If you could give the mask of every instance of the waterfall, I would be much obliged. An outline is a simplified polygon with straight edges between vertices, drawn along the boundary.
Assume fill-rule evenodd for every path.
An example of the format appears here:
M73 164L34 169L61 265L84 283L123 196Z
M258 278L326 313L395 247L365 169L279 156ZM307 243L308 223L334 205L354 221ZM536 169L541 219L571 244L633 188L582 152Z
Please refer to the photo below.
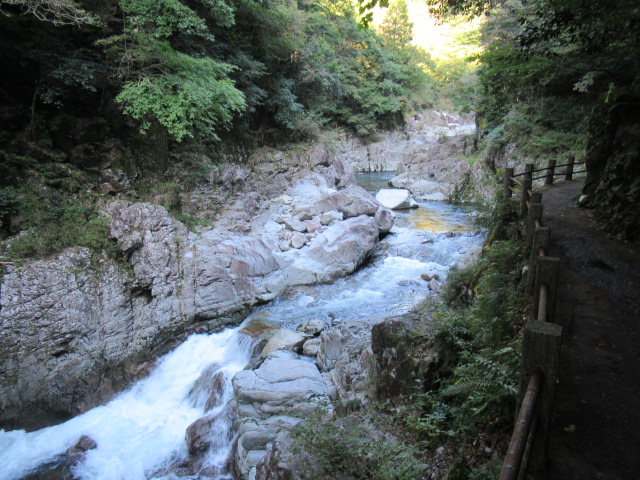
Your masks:
M188 457L185 435L187 427L205 414L205 402L192 392L194 385L208 366L217 365L224 378L224 397L210 414L214 414L228 404L228 396L232 395L230 381L234 374L244 368L250 357L252 338L237 333L237 329L230 329L220 333L209 335L193 335L176 349L161 359L149 377L139 382L107 404L93 409L63 424L28 433L21 431L0 431L0 477L7 480L20 478L75 444L83 434L97 441L97 448L87 452L86 458L75 467L73 471L79 479L112 480L141 480L154 473L167 470L170 466ZM229 432L218 432L218 438L230 439L225 444L218 445L216 455L205 459L207 464L226 461L231 445ZM226 428L230 428L232 422L227 422Z

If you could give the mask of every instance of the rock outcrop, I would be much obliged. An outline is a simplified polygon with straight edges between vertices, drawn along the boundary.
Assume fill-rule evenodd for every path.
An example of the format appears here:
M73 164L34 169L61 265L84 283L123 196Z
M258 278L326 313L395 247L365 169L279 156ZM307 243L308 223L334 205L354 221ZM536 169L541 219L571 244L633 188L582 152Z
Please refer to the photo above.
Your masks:
M237 432L238 436L235 453L235 464L238 475L245 480L255 473L255 467L264 456L268 446L274 441L281 430L288 430L299 423L301 417L310 413L317 408L328 408L329 402L328 390L322 375L314 363L302 359L293 352L280 350L269 353L263 364L254 370L245 370L235 375L233 383L238 403Z
M238 320L250 306L275 298L291 286L329 281L354 271L373 252L380 234L390 230L394 215L362 189L351 183L354 174L344 156L331 156L326 148L317 148L304 156L288 159L278 152L273 160L264 161L229 177L230 189L238 192L213 227L194 234L159 205L116 201L109 206L111 233L127 260L126 265L102 257L97 263L86 249L70 249L55 257L18 268L9 266L1 284L0 373L0 426L11 428L40 426L68 418L110 398L112 394L146 372L145 362L151 360L187 331L210 331Z
M355 171L388 171L398 173L390 182L394 188L408 189L417 200L447 200L465 196L463 191L466 185L471 181L470 177L480 175L472 167L466 158L475 152L475 140L476 128L473 116L462 117L457 115L434 111L421 113L409 120L402 130L388 134L380 141L365 145L344 142L352 150L350 155ZM472 191L466 196L475 199Z
M588 173L580 204L594 209L595 216L606 225L608 231L636 241L640 231L640 211L637 206L640 196L640 145L638 138L640 131L640 115L637 110L640 103L639 97L623 97L614 106L606 104L595 110L589 126L589 138L585 160Z

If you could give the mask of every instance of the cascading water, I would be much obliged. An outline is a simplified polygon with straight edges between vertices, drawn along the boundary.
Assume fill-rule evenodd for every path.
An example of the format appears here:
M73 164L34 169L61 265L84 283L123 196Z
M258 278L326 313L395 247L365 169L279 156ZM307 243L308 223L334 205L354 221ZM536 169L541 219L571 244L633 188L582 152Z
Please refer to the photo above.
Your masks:
M192 391L197 380L210 365L218 365L226 384L226 397L232 395L230 381L234 374L243 369L249 360L252 338L237 334L237 329L230 329L214 335L193 335L175 350L161 359L152 374L106 405L91 410L63 424L28 433L21 431L0 432L0 479L17 479L72 447L83 434L96 441L98 447L87 452L86 459L73 468L74 475L82 479L110 479L134 480L148 478L149 474L158 473L160 477L171 465L187 458L185 431L190 424L205 414L206 397ZM208 460L214 463L226 460L231 445L229 440ZM217 409L225 408L229 398L222 398ZM229 438L225 432L218 438Z
M175 350L160 360L150 376L106 405L94 409L63 424L28 433L21 431L0 431L0 479L19 479L45 464L74 445L83 434L96 441L97 448L86 453L85 459L72 467L73 475L80 479L131 480L151 478L177 479L176 468L189 457L184 431L199 418L215 419L212 449L203 457L200 467L207 472L203 478L226 478L224 471L231 447L231 418L227 408L231 392L231 378L249 362L252 339L231 329L213 335L193 335ZM367 265L353 275L330 284L299 288L256 311L247 321L263 318L270 322L294 328L305 320L322 319L329 323L356 318L379 318L408 311L428 295L431 290L421 274L436 274L443 280L449 268L470 251L482 246L483 236L476 233L473 219L469 215L472 207L458 207L438 202L420 203L418 210L397 213L396 224ZM217 398L212 399L208 388L216 377L219 387ZM374 191L383 186L390 174L378 175L378 183L368 188Z

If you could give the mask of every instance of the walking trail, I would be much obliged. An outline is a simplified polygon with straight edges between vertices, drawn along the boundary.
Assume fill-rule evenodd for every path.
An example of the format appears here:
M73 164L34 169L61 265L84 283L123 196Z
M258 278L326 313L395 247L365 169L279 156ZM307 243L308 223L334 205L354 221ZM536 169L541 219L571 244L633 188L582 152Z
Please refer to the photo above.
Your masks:
M551 228L551 245L547 255L559 257L561 261L556 319L563 327L563 339L551 432L549 472L544 480L588 480L592 479L629 480L640 478L640 245L613 239L591 219L589 211L577 207L576 203L583 185L581 180L556 185L543 192L544 215L542 224Z

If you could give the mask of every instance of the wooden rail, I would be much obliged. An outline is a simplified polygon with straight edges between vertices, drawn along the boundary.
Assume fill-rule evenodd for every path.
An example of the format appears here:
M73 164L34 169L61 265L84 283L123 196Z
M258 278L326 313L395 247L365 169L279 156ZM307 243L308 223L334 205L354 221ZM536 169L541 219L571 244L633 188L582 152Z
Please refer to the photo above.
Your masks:
M520 215L526 226L526 248L529 255L529 268L527 282L527 293L533 296L533 319L526 325L523 341L520 386L518 397L521 405L499 480L514 480L525 477L530 464L539 469L544 470L547 458L553 399L557 375L562 334L562 327L554 323L559 269L559 258L546 256L550 238L550 229L542 225L543 206L541 193L532 190L534 168L532 164L527 164L523 173L514 176L512 168L505 169L504 184L504 196L512 199L512 193L516 193L520 206ZM566 167L565 178L571 179L574 172L573 166L584 162L576 163L571 156L567 164L558 166L552 161L547 168L547 175L538 178L545 178L545 185L552 184L555 168ZM517 177L524 177L521 182Z
M575 172L575 167L581 165L585 165L585 161L576 162L575 157L572 155L567 157L567 163L556 166L556 160L550 160L547 167L535 169L533 164L526 164L524 171L518 174L514 174L514 168L505 168L504 173L504 193L507 198L511 198L513 193L520 198L522 203L526 203L529 199L533 182L544 179L544 185L552 185L556 176L563 176L566 181L572 180L574 174L586 173L586 169ZM544 175L534 177L533 174L545 171ZM525 215L526 211L521 207L521 217ZM521 182L518 177L524 177ZM565 169L562 171L555 171L559 169ZM516 185L520 187L520 189L516 189Z

